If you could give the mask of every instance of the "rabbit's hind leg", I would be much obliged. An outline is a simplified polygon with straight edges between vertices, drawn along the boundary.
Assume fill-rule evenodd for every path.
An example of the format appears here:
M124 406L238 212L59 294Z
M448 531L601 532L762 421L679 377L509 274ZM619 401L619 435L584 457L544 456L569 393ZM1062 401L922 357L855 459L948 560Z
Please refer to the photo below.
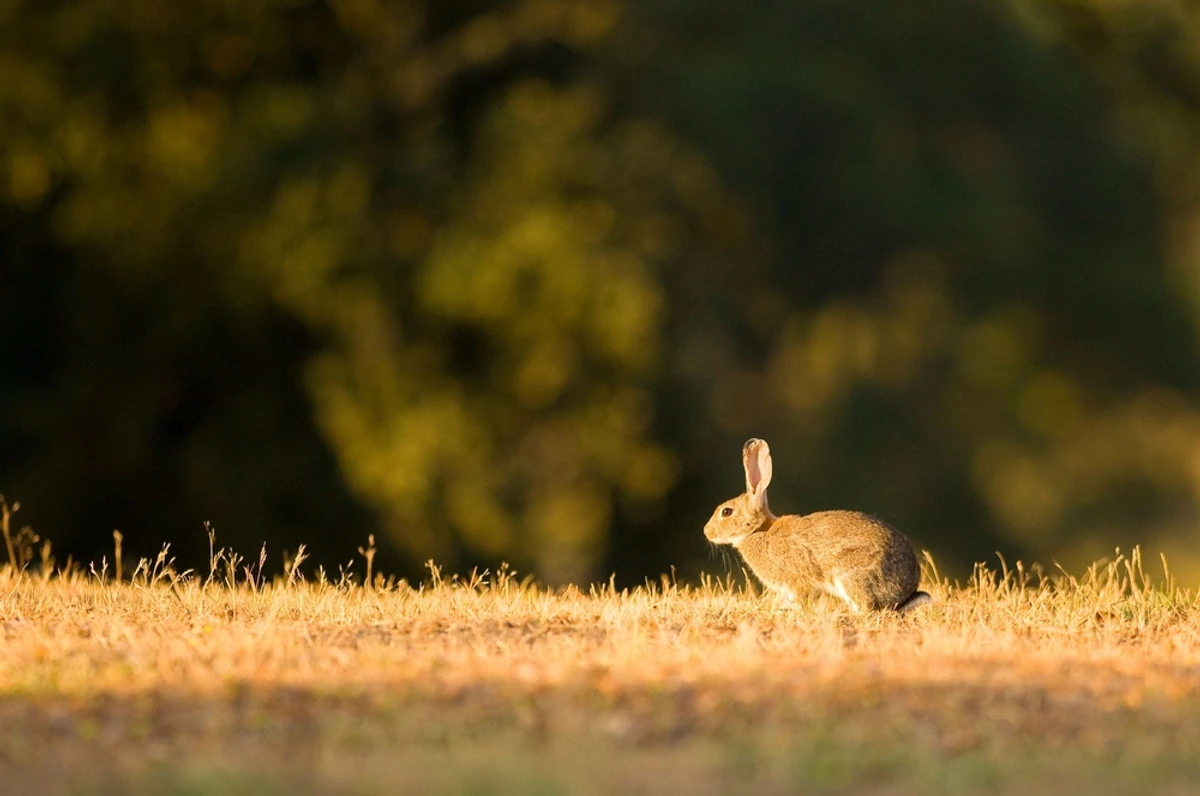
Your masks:
M832 595L840 599L848 605L853 613L858 614L864 613L871 603L852 582L843 575L834 575L826 586L826 590Z

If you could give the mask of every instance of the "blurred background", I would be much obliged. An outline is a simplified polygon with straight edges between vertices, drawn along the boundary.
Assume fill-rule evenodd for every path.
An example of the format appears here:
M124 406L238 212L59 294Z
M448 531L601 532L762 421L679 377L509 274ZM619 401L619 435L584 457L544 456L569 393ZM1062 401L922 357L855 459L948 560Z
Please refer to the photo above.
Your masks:
M222 543L254 558L263 540L274 563L303 542L326 567L350 560L374 532L385 570L415 576L429 557L455 570L504 561L549 583L721 571L700 530L714 505L742 490L740 446L749 435L769 439L777 466L771 506L782 513L853 507L891 520L954 575L997 552L1076 567L1121 546L1166 552L1178 573L1200 579L1200 7L1175 0L989 0L919 3L558 0L0 0L0 489L61 559L111 556L113 528L124 532L126 557L154 554L166 540L185 565L204 567L209 519Z

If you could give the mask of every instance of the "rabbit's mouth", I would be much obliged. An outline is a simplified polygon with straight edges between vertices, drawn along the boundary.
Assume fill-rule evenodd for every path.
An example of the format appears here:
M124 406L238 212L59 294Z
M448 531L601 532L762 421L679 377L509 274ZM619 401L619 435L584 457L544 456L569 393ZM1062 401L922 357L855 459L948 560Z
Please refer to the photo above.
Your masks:
M742 543L749 534L723 534L706 526L705 531L705 536L711 543L721 545L730 545L736 548Z

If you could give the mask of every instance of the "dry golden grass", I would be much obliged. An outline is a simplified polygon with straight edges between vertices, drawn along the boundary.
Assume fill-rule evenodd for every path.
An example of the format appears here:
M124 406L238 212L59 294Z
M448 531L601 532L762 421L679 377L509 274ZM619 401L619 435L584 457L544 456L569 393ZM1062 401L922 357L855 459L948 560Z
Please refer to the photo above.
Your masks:
M852 616L828 599L785 609L752 588L707 579L695 587L666 582L634 590L545 590L502 574L444 581L435 573L424 586L302 580L295 566L270 583L219 555L208 577L175 574L164 557L117 583L106 570L44 578L0 573L0 780L10 792L367 793L938 793L1121 793L1147 782L1158 792L1194 793L1200 773L1200 600L1162 574L1152 581L1136 551L1075 577L979 567L968 584L952 586L927 562L925 584L936 602L910 615Z

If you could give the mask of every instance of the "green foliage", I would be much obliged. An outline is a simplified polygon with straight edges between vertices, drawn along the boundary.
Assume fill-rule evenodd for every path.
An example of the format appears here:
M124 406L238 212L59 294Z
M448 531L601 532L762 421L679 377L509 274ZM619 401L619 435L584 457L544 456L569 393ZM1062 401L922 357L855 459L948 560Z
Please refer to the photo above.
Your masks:
M923 545L970 561L996 546L1077 561L1133 540L1169 548L1188 571L1187 537L1200 511L1195 344L1200 45L1195 13L1173 4L1023 2L911 6L595 0L462 3L274 0L247 3L84 0L64 6L6 0L0 7L0 480L42 513L29 520L84 556L104 547L115 524L134 550L191 528L202 556L201 520L211 518L243 547L380 530L408 560L509 560L552 581L583 579L611 566L634 575L698 559L701 516L738 487L737 446L750 433L770 437L780 459L775 505L788 511L847 505L885 515Z

